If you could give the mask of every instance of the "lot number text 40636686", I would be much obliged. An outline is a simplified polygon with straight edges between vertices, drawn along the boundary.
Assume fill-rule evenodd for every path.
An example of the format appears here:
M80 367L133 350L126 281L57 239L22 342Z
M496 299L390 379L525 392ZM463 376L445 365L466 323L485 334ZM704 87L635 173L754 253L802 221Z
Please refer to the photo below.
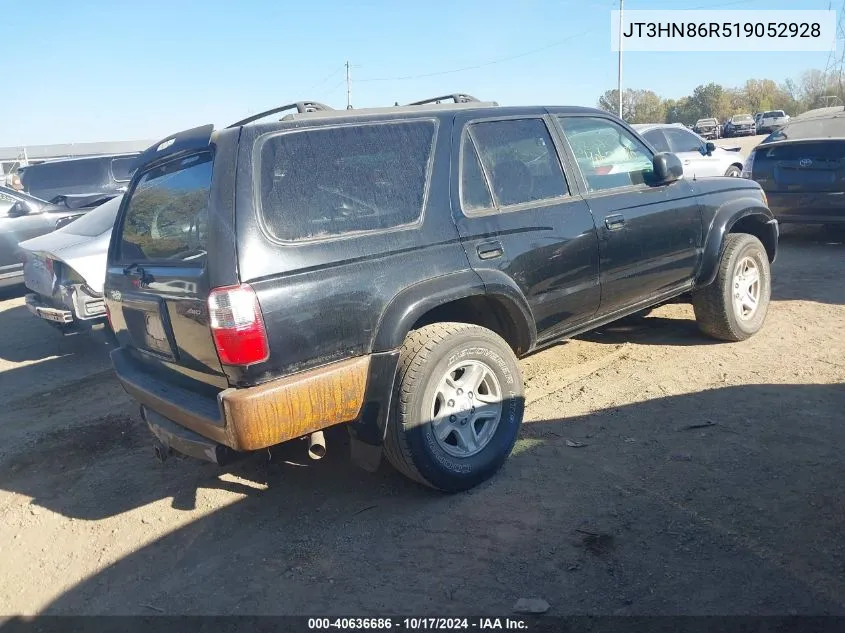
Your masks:
M366 630L375 631L466 630L515 630L528 630L528 625L525 620L517 618L447 618L425 617L405 617L401 618L308 618L308 630Z

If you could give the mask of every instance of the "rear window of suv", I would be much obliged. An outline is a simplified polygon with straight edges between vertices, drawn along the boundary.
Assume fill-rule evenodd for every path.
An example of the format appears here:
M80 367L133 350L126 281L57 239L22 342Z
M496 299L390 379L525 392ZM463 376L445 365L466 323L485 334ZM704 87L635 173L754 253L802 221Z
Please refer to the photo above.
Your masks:
M212 175L212 155L201 154L164 164L144 173L131 193L123 221L120 246L120 261L125 262L138 262L147 260L180 262L189 261L200 261L206 253L207 235L207 205Z
M422 214L428 169L435 132L435 121L423 120L410 122L360 124L293 132L269 137L261 144L259 181L263 221L270 235L277 239L288 241L328 237L357 232L389 229L416 222Z

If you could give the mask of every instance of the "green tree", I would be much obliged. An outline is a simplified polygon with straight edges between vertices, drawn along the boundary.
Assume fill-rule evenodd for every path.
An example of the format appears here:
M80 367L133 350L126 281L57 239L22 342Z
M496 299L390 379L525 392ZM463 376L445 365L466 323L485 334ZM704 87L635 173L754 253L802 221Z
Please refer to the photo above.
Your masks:
M640 89L627 89L622 91L622 113L625 120L630 123L653 123L665 121L666 109L664 100L652 91ZM617 115L619 102L618 91L614 89L607 91L599 97L598 104L599 108Z

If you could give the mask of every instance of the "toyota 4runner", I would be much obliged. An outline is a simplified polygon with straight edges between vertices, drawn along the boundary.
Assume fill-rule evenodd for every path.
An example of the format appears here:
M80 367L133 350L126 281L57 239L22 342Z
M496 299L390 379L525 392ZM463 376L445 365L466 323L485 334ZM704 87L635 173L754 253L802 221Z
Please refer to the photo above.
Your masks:
M626 124L603 111L574 107L501 107L461 94L403 106L338 112L310 101L284 106L216 131L210 125L171 135L142 154L118 214L109 249L105 294L108 315L119 345L112 353L113 365L125 389L138 400L162 457L172 450L216 462L298 438L309 438L312 456L325 451L322 429L344 423L350 432L352 460L370 470L377 468L383 450L392 465L413 480L444 491L466 490L492 476L511 452L524 415L523 385L517 358L553 343L673 299L690 299L702 331L725 342L747 339L762 327L770 297L770 264L777 254L778 226L757 183L737 178L685 179L677 156L656 152ZM266 118L289 110L279 121Z

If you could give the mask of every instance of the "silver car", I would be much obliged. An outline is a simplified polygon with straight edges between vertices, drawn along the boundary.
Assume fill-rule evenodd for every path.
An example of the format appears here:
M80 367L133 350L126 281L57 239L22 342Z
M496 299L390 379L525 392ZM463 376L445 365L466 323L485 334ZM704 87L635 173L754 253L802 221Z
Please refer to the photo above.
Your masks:
M740 177L746 158L739 152L739 148L720 148L679 124L634 124L632 127L659 152L673 152L683 161L685 175L692 177L706 177L721 176Z
M21 243L19 247L24 255L24 281L31 293L26 296L26 305L32 313L64 331L75 331L106 320L106 313L102 295L106 269L106 260L111 232L122 197L112 199L59 230Z

